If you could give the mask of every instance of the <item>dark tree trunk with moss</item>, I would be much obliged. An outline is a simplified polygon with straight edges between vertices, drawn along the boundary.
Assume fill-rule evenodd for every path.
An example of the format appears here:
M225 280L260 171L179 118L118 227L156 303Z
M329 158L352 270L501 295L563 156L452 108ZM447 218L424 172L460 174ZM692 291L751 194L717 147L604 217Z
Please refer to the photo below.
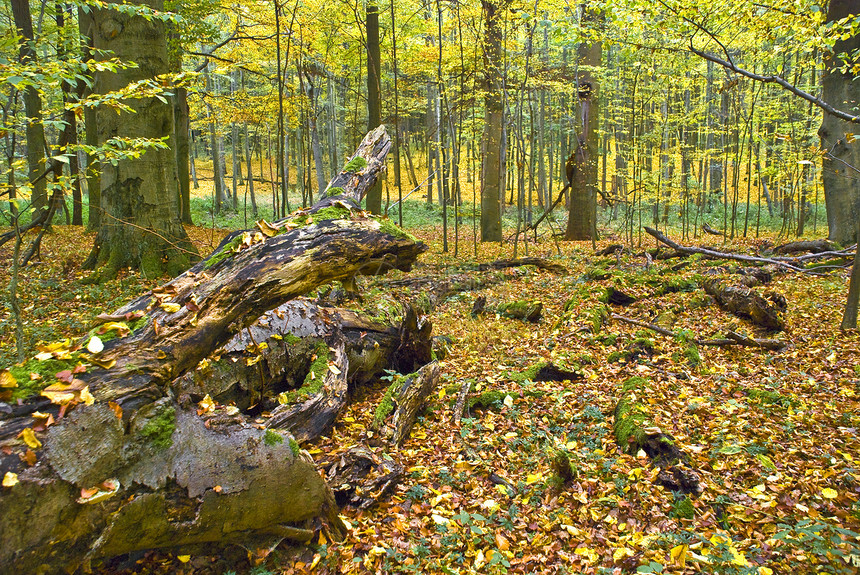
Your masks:
M356 155L328 186L328 194L305 212L228 237L214 253L191 270L110 315L99 329L102 352L89 336L66 350L69 372L56 374L72 383L58 387L53 368L35 390L27 368L16 376L22 401L0 411L0 471L6 479L0 495L0 572L72 571L91 562L134 551L158 547L183 548L239 543L249 548L271 547L282 539L309 542L322 530L336 540L343 530L330 490L296 439L315 437L333 421L349 380L360 381L388 361L401 370L416 366L395 364L404 341L403 330L384 328L361 318L299 302L286 307L277 307L333 279L347 280L366 270L407 269L426 247L386 221L368 217L356 207L381 172L391 143L381 127L366 138ZM245 374L215 376L220 358L236 356ZM35 410L52 416L58 422L41 428ZM273 413L264 427L256 424L261 405ZM29 446L17 437L26 427L36 431ZM301 364L290 377L283 376L290 356ZM312 426L297 426L296 412L311 416ZM60 392L72 406L59 407Z
M143 138L164 141L166 146L146 151L141 157L118 160L115 164L103 162L101 170L101 203L103 217L92 252L86 263L89 268L102 266L96 277L101 280L111 279L123 266L138 269L147 277L158 277L164 274L177 275L189 267L198 257L179 219L178 190L174 134L174 113L171 105L156 98L126 99L134 113L118 112L104 105L98 109L96 118L99 145L113 138ZM94 11L93 41L97 54L109 54L123 61L134 61L139 66L115 72L98 71L95 76L95 92L103 94L122 89L132 82L153 79L168 72L167 40L164 22L108 9ZM159 11L163 11L163 0L146 0L138 4Z

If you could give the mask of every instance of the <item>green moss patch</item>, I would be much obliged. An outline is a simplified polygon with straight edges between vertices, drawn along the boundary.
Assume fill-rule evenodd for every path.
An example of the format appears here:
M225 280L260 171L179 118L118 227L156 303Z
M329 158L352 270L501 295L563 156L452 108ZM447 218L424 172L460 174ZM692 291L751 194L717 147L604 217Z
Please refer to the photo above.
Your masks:
M289 440L289 446L294 457L298 457L300 453L300 447L298 443L295 439L291 437Z
M371 424L371 429L376 430L380 429L394 409L394 401L393 397L395 392L400 386L400 378L398 377L387 389L376 409Z
M9 371L19 386L12 391L12 399L24 399L40 393L46 387L56 382L56 374L63 371L72 370L81 363L79 352L71 352L68 360L50 359L40 360L33 358L20 365L9 366ZM35 373L38 377L34 378L30 375Z
M615 409L613 429L617 444L625 451L635 453L641 444L644 436L643 428L648 427L649 415L646 407L640 398L648 392L650 387L649 381L643 377L635 376L625 380L621 387L621 395Z
M204 265L204 269L208 269L218 264L218 263L234 254L238 249L242 242L242 234L237 234L234 238L215 253L211 255Z
M173 444L172 436L176 427L176 416L175 409L171 406L165 406L159 410L156 414L145 423L139 432L140 436L157 449L165 449L169 447Z
M476 396L470 398L468 404L470 408L496 408L502 405L506 396L510 395L514 399L518 398L519 394L511 392L494 390L487 390Z
M672 513L675 517L692 520L695 516L695 510L689 496L677 499L673 502Z
M356 173L362 170L367 166L367 162L362 156L357 156L352 159L343 167L342 172L347 172Z
M274 447L284 442L284 437L279 433L270 429L267 429L264 434L263 439L264 444L270 447Z
M305 399L319 392L322 388L325 376L328 370L328 364L330 357L330 351L326 342L320 342L315 346L314 351L316 358L312 361L309 371L300 387L291 391L280 394L278 399L282 403L296 403Z
M395 237L404 239L415 242L418 242L419 240L399 227L390 219L386 217L378 220L380 224L380 230L381 232Z
M344 188L337 186L328 189L326 193L327 198L328 197L332 197L340 195L345 193L345 192Z

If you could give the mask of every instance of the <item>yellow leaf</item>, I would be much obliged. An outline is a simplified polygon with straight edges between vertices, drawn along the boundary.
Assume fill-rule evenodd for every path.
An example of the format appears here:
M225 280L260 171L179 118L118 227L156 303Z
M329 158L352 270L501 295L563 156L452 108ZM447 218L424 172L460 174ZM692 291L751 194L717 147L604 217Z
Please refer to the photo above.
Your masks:
M204 398L198 403L198 406L204 413L213 411L215 408L215 403L212 399L209 394L206 394Z
M89 352L94 354L99 353L104 350L104 345L101 339L97 336L92 336L88 343L87 343L86 347Z
M90 392L87 385L80 393L80 400L84 402L85 405L91 405L95 402L95 398Z
M175 313L179 311L182 307L180 304L171 302L160 303L161 308L168 313Z
M21 431L21 435L26 445L32 449L36 449L41 448L42 444L35 435L33 429L28 427Z
M633 555L633 551L625 547L617 548L613 553L613 560L617 562L618 561L626 557L629 557Z
M444 525L449 523L450 521L446 518L440 515L434 513L431 516L434 522L439 525Z
M838 497L838 492L835 490L831 488L826 488L822 489L822 496L828 499L834 499Z
M191 555L178 555L177 558L181 563L187 563L191 560Z
M758 571L759 575L773 575L773 570L767 567L758 567Z
M514 401L512 396L510 395L506 395L503 401L504 405L509 408L512 408L513 406Z
M341 374L341 370L333 364L329 364L328 366L329 372L330 370L333 374L337 375Z
M543 475L540 473L536 473L538 474L528 474L527 477L526 483L530 485L535 483L543 479Z
M473 566L475 570L479 570L483 567L486 562L484 555L482 550L478 550L477 554L476 554Z
M256 364L262 359L262 355L257 355L246 359L246 365L248 366L252 366Z
M278 394L277 399L279 404L282 405L289 404L290 402L289 397L286 392L282 392Z
M17 381L14 377L9 370L3 369L0 373L0 388L14 388L18 387Z
M264 220L256 221L256 227L261 231L264 236L268 237L272 237L276 235L280 232L280 228L271 224Z
M685 567L686 558L689 550L689 545L683 544L675 547L670 550L670 556L673 563L683 568Z
M6 472L3 478L2 483L3 487L11 488L19 482L18 475L12 472Z

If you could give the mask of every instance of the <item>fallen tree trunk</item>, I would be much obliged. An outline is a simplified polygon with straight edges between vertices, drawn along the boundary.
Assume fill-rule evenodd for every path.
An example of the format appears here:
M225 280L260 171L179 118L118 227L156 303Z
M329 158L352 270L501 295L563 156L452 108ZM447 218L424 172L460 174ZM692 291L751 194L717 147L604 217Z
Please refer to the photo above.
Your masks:
M389 223L366 216L356 205L382 171L390 143L382 127L372 132L316 205L273 224L258 222L258 229L233 234L208 258L184 274L108 316L101 337L88 338L76 345L47 348L36 358L70 364L42 393L61 406L36 395L22 398L21 406L0 410L0 470L4 477L0 500L0 571L72 571L88 562L143 549L238 542L258 546L285 538L305 540L322 526L336 539L342 528L330 491L291 433L279 430L287 423L272 416L267 427L256 422L252 407L263 400L264 376L259 389L233 387L235 405L220 405L184 376L198 367L203 374L209 356L224 344L227 358L243 344L248 355L261 356L260 324L247 330L261 314L332 279L346 279L368 267L407 269L426 247ZM350 335L346 314L340 314L340 325L313 324L297 305L293 318L321 341L312 350L311 380L323 380L302 404L341 394L347 387L350 360L366 351ZM259 358L244 367L264 366Z
M746 337L734 331L729 331L726 338L708 339L695 338L694 342L698 345L725 347L737 345L752 347L757 347L774 351L779 351L785 347L786 343L778 340ZM611 317L616 320L648 329L665 336L677 339L679 334L673 331L654 324L613 313Z
M661 232L652 228L645 226L644 228L646 232L654 237L659 241L680 252L701 254L710 257L754 263L768 263L787 268L796 271L804 271L803 269L784 261L766 258L721 252L709 249L690 246L683 246L671 240Z
M783 315L786 305L784 297L771 293L770 302L755 291L744 287L724 285L717 277L703 281L703 289L716 300L720 306L734 314L748 319L757 325L770 330L779 331L785 329L785 321Z
M821 239L817 240L797 241L785 243L772 249L774 254L780 255L800 253L818 253L834 251L836 246L827 239Z

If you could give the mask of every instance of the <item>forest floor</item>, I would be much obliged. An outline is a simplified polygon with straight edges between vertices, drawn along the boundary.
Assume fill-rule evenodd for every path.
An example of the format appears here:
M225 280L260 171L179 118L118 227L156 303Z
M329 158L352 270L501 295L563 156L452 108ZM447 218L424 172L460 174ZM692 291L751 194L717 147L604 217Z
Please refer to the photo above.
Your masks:
M846 272L817 275L777 272L765 289L785 295L787 330L769 334L718 308L696 284L704 274L726 274L731 263L692 257L681 271L671 270L680 260L647 262L641 247L619 257L597 257L589 241L554 243L548 239L528 246L529 256L544 256L567 267L568 274L553 274L527 266L491 273L494 284L451 296L430 313L434 334L449 336L454 345L442 364L443 382L401 450L372 449L381 457L391 457L407 469L400 486L378 505L362 512L346 507L341 512L350 529L346 540L337 544L320 537L311 547L250 553L262 562L252 567L243 549L235 566L222 558L151 552L105 569L102 573L153 574L354 572L481 573L856 573L860 562L860 439L860 333L838 329L847 289ZM31 336L44 340L81 335L94 315L111 310L157 283L131 274L103 286L84 286L80 266L92 236L60 225L45 240L40 264L21 270L20 299ZM701 477L703 493L688 499L654 482L659 469L642 453L627 453L613 434L614 411L624 382L635 375L646 379L650 386L640 399L649 413L649 424L673 436ZM368 442L368 425L387 384L362 389L327 437L304 446L318 462L329 462L354 445ZM441 279L464 268L465 263L512 257L512 246L491 245L460 245L460 257L442 253L439 229L408 230L431 246L413 271L396 277L431 276ZM471 306L478 295L485 295L489 305L523 299L543 302L543 318L534 325L491 313L473 319ZM719 338L729 330L782 340L787 346L778 352L742 347L692 346L691 339ZM610 285L638 298L634 304L608 310L679 333L675 339L606 317L600 299ZM385 286L392 276L362 280L366 306L383 314L396 294ZM536 382L521 374L540 361L580 373L574 381ZM452 407L459 389L468 380L487 406L471 408L456 426ZM209 253L224 232L191 227L190 234L202 253ZM14 360L14 337L5 308L0 351L4 365ZM560 449L570 456L573 477L565 483L554 476L552 462ZM0 283L8 286L10 253L7 245L0 252ZM754 252L760 244L742 240L718 248ZM597 244L599 249L618 239L609 236Z

